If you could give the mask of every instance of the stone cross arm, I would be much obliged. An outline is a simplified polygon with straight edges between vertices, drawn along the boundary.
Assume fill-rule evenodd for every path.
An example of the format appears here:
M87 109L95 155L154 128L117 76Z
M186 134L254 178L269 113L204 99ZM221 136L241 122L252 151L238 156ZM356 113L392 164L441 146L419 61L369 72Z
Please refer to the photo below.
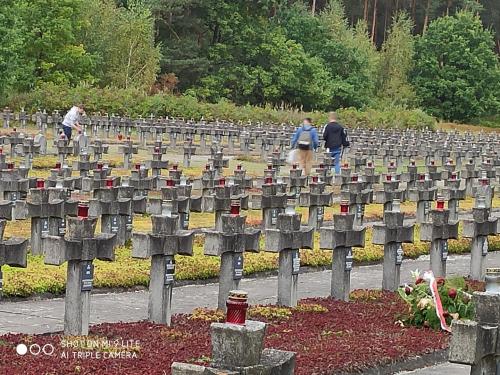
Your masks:
M432 201L436 200L437 196L437 188L433 187L434 188L426 189L411 189L409 190L408 195L409 201L413 202L424 201Z
M463 220L463 237L468 238L474 238L480 236L486 236L495 235L500 233L500 222L498 218L490 218L483 222L477 222L473 220Z
M101 201L93 199L89 199L89 213L91 217L95 217L99 216L103 214L112 215L131 215L132 211L132 200L127 198L120 198L113 201Z
M320 249L328 249L332 250L341 247L364 247L365 241L365 233L366 229L364 227L354 228L351 230L338 230L333 227L321 227L320 230Z
M420 240L426 242L430 242L439 239L447 240L448 239L458 239L458 221L454 221L456 222L452 222L439 225L427 222L421 224L420 229Z
M64 201L59 199L53 201L45 203L39 203L27 202L28 214L29 217L64 217Z
M250 228L246 228L243 233L225 233L209 230L204 231L205 237L204 251L205 255L219 256L226 252L232 252L241 253L245 251L257 252L260 251L260 230Z
M143 259L148 258L154 255L164 255L173 256L177 254L189 256L193 256L193 246L194 236L193 232L189 231L178 230L175 234L169 235L164 234L142 233L133 233L132 243L133 241L132 257Z
M76 260L91 261L95 259L110 261L114 261L115 234L99 234L93 238L77 239L67 239L56 236L47 236L42 239L43 246L44 260L45 264L56 265L58 266L69 260Z
M414 233L414 224L406 224L400 227L391 228L384 224L373 224L373 237L372 242L373 244L384 245L390 243L413 243Z
M26 268L27 264L27 256L28 240L20 238L11 238L0 243L0 267L5 264L10 266Z
M10 221L12 220L12 208L15 202L2 200L0 202L0 218L2 219L6 219Z
M312 249L314 246L314 227L301 227L297 230L291 230L269 229L265 231L265 250L271 252L279 252L288 249Z

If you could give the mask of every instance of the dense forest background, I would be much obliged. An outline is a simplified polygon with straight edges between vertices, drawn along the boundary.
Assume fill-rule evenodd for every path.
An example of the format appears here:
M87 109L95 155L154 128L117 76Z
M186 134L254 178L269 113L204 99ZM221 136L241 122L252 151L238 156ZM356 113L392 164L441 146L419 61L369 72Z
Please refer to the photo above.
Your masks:
M500 50L500 1L494 0L220 0L0 0L0 104L7 104L14 98L34 92L55 92L60 87L110 88L117 90L138 90L149 95L159 94L186 95L202 101L217 103L226 100L239 104L322 111L341 108L374 109L398 108L405 109L419 108L436 117L448 120L467 121L496 117L500 111L500 71L498 57Z

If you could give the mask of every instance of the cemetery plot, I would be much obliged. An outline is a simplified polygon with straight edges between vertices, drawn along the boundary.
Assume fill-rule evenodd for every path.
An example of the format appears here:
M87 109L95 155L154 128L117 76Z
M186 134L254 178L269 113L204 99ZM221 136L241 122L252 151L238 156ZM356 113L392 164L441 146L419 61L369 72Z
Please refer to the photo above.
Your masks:
M376 366L381 366L445 349L448 345L449 335L437 331L412 327L402 327L395 323L396 317L408 308L395 294L364 291L354 291L350 297L353 302L347 303L330 299L313 299L300 301L296 308L268 306L257 306L249 309L249 318L269 323L264 347L297 352L296 374L326 373L333 371L338 373L357 372ZM71 373L78 367L81 373L105 373L109 375L128 373L169 374L172 362L187 362L199 365L208 364L211 360L209 326L211 322L221 320L224 316L213 311L200 309L189 315L177 315L172 317L172 327L149 323L105 324L91 327L89 338L96 343L106 339L112 340L119 339L120 346L108 350L108 354L101 353L101 358L97 360L97 350L88 345L78 345L74 348L61 348L69 340L58 334L35 336L9 335L3 336L0 348L0 373L20 373L28 370L34 373L43 373L48 370L64 373ZM12 347L22 342L39 344L42 348L49 344L54 346L53 355L42 359L29 354L19 357ZM112 359L108 358L114 350L119 358ZM68 358L61 358L63 352L68 354Z

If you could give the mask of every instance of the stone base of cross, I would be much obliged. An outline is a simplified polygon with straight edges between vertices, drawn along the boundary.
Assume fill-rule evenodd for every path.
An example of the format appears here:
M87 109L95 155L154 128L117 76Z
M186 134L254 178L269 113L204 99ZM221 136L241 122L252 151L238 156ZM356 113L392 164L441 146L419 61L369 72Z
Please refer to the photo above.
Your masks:
M500 368L500 350L498 342L500 335L500 295L497 290L497 293L485 292L487 293L475 292L472 298L472 302L474 305L474 320L458 320L453 321L451 326L452 332L448 357L450 362L464 364L472 366L470 375L498 375Z

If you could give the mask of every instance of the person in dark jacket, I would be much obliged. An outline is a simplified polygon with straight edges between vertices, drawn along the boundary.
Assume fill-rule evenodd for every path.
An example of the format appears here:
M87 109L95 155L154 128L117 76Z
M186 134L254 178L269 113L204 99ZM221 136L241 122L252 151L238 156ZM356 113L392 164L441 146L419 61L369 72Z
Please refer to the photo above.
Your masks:
M349 143L346 131L342 125L337 122L337 114L334 112L329 112L329 122L325 127L323 131L323 138L325 142L325 148L328 149L331 154L332 158L334 162L334 169L336 174L340 174L340 165L342 153L344 148L349 147Z

